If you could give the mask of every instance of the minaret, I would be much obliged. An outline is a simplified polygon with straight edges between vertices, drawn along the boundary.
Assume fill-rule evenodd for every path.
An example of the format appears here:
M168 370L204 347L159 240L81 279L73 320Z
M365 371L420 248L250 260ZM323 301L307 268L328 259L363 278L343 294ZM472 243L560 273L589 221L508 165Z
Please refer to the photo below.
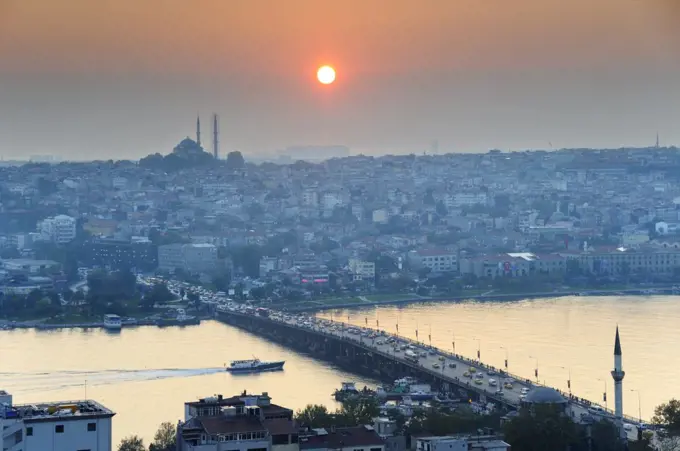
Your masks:
M657 131L656 138L656 149L659 149L660 147L659 137L659 133Z
M218 159L219 155L219 140L218 135L219 137L218 120L218 115L214 113L213 118L213 155L216 160Z
M622 384L625 374L622 368L622 353L619 334L619 330L617 325L614 348L614 369L611 373L613 380L614 378L615 394L615 416L622 432L623 430L623 389Z
M197 116L196 127L196 141L199 146L201 146L201 133L200 120L200 116L201 115Z

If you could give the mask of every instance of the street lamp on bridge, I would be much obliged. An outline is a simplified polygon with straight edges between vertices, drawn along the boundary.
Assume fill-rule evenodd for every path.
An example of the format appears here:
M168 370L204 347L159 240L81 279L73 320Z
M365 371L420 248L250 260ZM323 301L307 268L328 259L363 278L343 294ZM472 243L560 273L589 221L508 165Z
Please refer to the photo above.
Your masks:
M509 351L507 347L501 346L500 349L502 349L505 351L505 355L504 366L506 373L508 373L509 357Z
M474 341L477 341L478 345L477 356L478 363L481 363L481 339L477 338L473 338Z
M560 368L568 371L568 375L567 385L569 392L570 396L572 394L571 387L571 371L570 367L565 367L561 366Z
M535 360L535 371L534 371L537 384L539 381L538 358L531 356L528 357Z
M604 389L603 396L603 400L605 404L605 409L608 409L607 402L607 381L608 380L604 379L597 378L598 381L604 382Z

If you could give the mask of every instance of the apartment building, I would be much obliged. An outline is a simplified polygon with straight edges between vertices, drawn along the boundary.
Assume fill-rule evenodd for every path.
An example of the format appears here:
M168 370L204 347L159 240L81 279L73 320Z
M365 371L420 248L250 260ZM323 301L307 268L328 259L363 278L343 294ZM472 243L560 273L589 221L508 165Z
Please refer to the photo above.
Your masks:
M359 259L354 258L349 260L348 267L354 281L375 281L375 277L376 271L374 262L367 261Z
M226 398L220 395L185 403L185 419L178 424L178 451L299 451L299 441L298 430L293 419L293 411L271 403L271 399L266 392L259 395L251 395L244 392L239 395Z
M57 215L57 216L44 219L38 223L38 231L42 240L49 241L59 244L65 244L71 242L76 236L76 219L72 217L64 215Z
M309 451L385 451L385 440L378 435L371 425L364 426L322 429L314 429L310 435L306 435L300 438L300 450Z
M211 244L172 244L159 246L158 251L158 266L161 271L173 272L178 268L191 273L200 274L209 274L214 272L217 268L218 260L217 247Z
M3 451L112 451L112 418L115 414L104 406L92 400L38 403L27 405L14 405L12 395L0 389L0 442Z
M415 268L428 268L433 272L457 272L459 269L457 252L440 249L420 249L422 250L411 251L408 255L409 263Z

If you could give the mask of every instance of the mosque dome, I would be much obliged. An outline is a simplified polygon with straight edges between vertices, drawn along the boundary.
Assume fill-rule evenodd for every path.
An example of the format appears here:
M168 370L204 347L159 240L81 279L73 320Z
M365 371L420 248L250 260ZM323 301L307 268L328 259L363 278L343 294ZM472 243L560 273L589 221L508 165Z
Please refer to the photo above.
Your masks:
M551 388L547 387L534 387L526 396L524 402L528 404L566 404L567 400L559 393L555 390Z

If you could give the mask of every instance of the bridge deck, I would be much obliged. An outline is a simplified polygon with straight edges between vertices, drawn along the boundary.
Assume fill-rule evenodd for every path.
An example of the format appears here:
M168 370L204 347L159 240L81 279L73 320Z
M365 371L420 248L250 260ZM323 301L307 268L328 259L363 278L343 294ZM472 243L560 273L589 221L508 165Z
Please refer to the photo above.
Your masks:
M377 330L312 318L308 318L304 325L294 316L276 312L273 317L265 317L239 310L218 307L218 314L239 317L264 324L269 323L319 337L319 342L330 339L342 341L365 351L413 368L425 374L483 396L498 403L515 408L520 406L522 389L530 390L535 387L543 385L532 381L460 355L450 353L434 347L430 347L410 339L381 331L378 339L366 338L362 333L375 334ZM576 417L587 412L589 407L598 406L603 410L604 415L613 416L613 411L586 400L560 392L567 398ZM383 341L392 337L401 344L406 344L414 347L418 353L427 352L427 357L419 357L417 364L405 358L403 351L395 352L394 345ZM472 370L476 374L483 373L482 385L474 384L474 378L467 377L463 374ZM502 394L496 393L506 379L512 379L513 388L509 390L504 388ZM639 420L629 416L623 416L626 422L637 424ZM497 387L490 386L488 381L491 377L499 383ZM488 370L493 370L496 374L488 375ZM455 368L449 367L449 363L455 363ZM436 369L433 364L437 364L441 367Z

